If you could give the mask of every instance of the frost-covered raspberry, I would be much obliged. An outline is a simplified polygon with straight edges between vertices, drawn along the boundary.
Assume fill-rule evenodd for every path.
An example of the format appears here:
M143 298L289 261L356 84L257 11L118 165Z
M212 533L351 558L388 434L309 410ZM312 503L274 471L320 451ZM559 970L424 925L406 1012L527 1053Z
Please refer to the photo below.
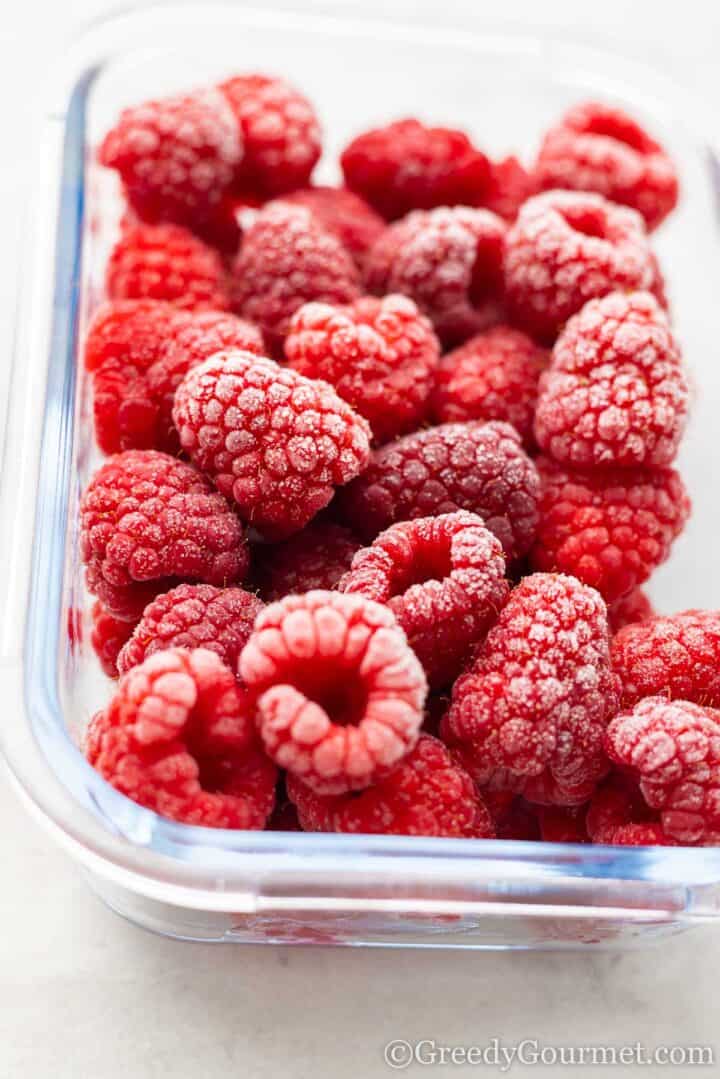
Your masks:
M611 631L616 634L626 626L646 622L656 616L651 600L642 589L637 588L609 605L608 614Z
M518 433L507 424L492 422L447 424L409 435L374 451L367 469L340 495L339 508L344 518L359 535L370 540L395 522L465 510L478 514L501 542L508 559L520 557L527 551L534 538L538 520L540 484L536 469L522 448Z
M434 371L439 359L439 345L430 323L411 300L401 295L391 295L380 299L365 297L345 307L314 303L303 306L294 314L285 343L285 352L289 366L303 375L328 381L340 396L369 422L376 442L384 442L419 427L426 418Z
M505 297L513 322L540 340L551 344L567 320L589 300L616 291L651 289L655 278L655 266L642 218L634 211L607 201L602 196L584 192L550 191L530 199L522 206L515 223L508 231L505 246Z
M283 201L304 207L312 213L324 229L334 235L349 253L359 268L363 267L367 254L385 228L385 221L363 198L348 189L323 186L317 186L299 189L283 196Z
M372 545L359 551L339 586L342 592L363 595L390 608L423 666L430 686L435 688L450 685L475 650L507 599L508 584L505 578L505 560L500 542L476 515L466 511L397 523L381 534Z
M91 609L92 627L90 641L104 673L109 677L114 678L118 677L118 658L121 651L133 632L136 622L117 618L108 611L100 601L96 601Z
M449 744L463 747L463 761L480 785L491 783L541 803L575 805L586 800L608 768L603 748L603 733L617 705L616 683L610 667L606 606L598 593L571 577L555 574L537 574L524 578L513 592L469 670L455 682L450 710L441 727L441 735Z
M252 718L232 673L213 652L203 649L173 649L157 653L122 677L108 707L93 718L86 733L85 752L90 763L113 786L134 801L166 817L189 824L240 829L263 829L273 807L277 769L255 745Z
M269 538L284 538L306 525L332 498L335 487L346 483L363 469L369 458L369 427L326 383L310 380L267 359L236 350L217 353L189 373L176 391L173 418L183 448L204 472L211 476L218 489L236 504L242 517Z
M568 323L555 344L549 368L542 378L535 419L535 436L540 447L559 462L576 467L642 466L666 466L675 458L688 411L689 391L679 348L672 333L666 316L650 292L622 293L616 292L589 302Z
M502 312L503 250L506 226L501 218L487 210L457 206L439 208L428 212L417 211L388 227L372 248L367 259L365 279L369 291L379 295L397 292L409 296L432 322L439 337L448 346L458 343L500 321Z
M359 794L353 792L332 796L319 795L294 775L288 776L288 794L296 806L301 825L307 831L473 838L492 838L495 833L492 818L469 775L455 762L444 745L434 737L423 734L410 754L385 777Z
M626 773L613 772L600 785L593 795L588 807L585 820L587 832L593 843L632 846L661 845L673 845L674 841L665 834L657 811L650 809L643 798L636 780Z
M654 618L648 622L626 626L617 633L613 643L612 655L613 665L622 685L622 699L624 707L631 707L644 697L663 696L669 699L683 699L705 706L720 707L720 610L689 610L672 616Z
M532 442L532 429L540 374L547 364L548 353L520 331L505 325L498 325L470 339L463 345L443 357L435 373L435 383L432 398L432 413L439 423L473 420L500 420L513 424L526 445Z
M672 469L645 469L569 470L545 457L536 461L542 482L542 497L537 538L529 557L534 569L569 573L598 589L610 604L643 583L668 556L673 542L682 530L689 514L690 503L679 474Z
M559 188L597 192L612 201L632 207L643 216L648 229L653 229L670 213L677 203L679 186L676 170L668 154L640 125L622 110L598 102L588 102L574 107L545 135L535 167L536 178L544 188Z
M283 542L255 548L255 578L259 583L261 595L268 601L278 600L287 595L301 593L316 589L333 590L352 563L353 558L363 545L349 529L328 520L315 519L298 533Z
M269 756L320 794L336 794L363 789L380 780L414 748L421 725L427 686L422 669L389 609L362 597L318 590L284 599L265 608L241 656L238 672L255 700L257 727Z

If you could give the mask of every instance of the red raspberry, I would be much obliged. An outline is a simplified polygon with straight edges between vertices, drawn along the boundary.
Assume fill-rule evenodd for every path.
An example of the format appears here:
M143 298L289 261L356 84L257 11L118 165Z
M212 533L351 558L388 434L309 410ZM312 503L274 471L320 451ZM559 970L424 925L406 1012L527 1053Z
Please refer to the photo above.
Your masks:
M492 818L469 776L452 758L443 743L428 735L421 735L413 750L388 774L375 785L358 794L354 792L331 796L317 794L297 777L288 775L288 793L297 808L302 828L307 831L470 838L493 838L495 833Z
M277 770L255 746L251 719L232 673L212 651L175 649L156 653L122 678L108 707L93 718L86 733L85 752L89 761L110 784L136 802L164 816L188 824L241 829L262 829L272 810Z
M124 229L108 259L105 282L108 296L115 300L142 299L164 300L186 310L218 309L227 310L230 304L223 266L219 255L190 232L176 225L164 224L153 225L141 223Z
M149 102L124 110L115 126L106 136L99 150L99 159L102 164L118 171L131 207L147 221L170 221L192 227L202 224L211 214L233 177L242 156L242 144L231 111L222 95L213 90Z
M581 806L539 806L537 812L541 839L546 842L565 843L588 843L588 835L585 824L585 805Z
M521 205L537 192L536 177L527 171L517 157L511 155L503 159L491 162L489 182L481 198L479 205L490 210L509 222L514 221Z
M528 200L521 209L516 222L508 231L505 246L505 280L506 300L514 322L539 340L551 344L566 321L589 300L616 291L651 289L655 278L655 266L642 219L635 211L609 202L595 194L564 191L551 191Z
M341 592L363 595L390 608L423 666L430 686L436 688L451 684L495 620L508 595L504 556L500 543L475 514L458 512L398 523L382 533L371 546L358 552L340 585Z
M302 206L309 210L325 230L333 234L352 257L358 267L362 268L368 252L385 228L385 221L362 198L346 188L336 188L323 186L300 189L284 196L282 201Z
M574 107L545 135L536 165L538 179L544 188L561 188L596 192L614 202L630 206L644 217L648 229L654 229L672 210L678 202L678 178L672 161L659 144L647 134L639 124L621 110L597 102L590 102Z
M434 370L439 360L439 345L428 320L422 316L413 302L404 296L395 295L380 299L364 298L345 308L316 303L304 305L294 314L285 343L285 353L290 367L307 377L323 379L333 385L339 395L368 421L376 441L383 442L419 427L426 418Z
M539 478L532 462L522 450L517 432L506 423L486 423L447 424L412 434L374 451L368 468L340 495L340 510L349 524L362 537L371 540L387 527L399 521L467 510L482 517L486 526L501 542L508 560L522 556L532 543L537 528L540 493Z
M312 591L300 596L290 596L264 609L240 658L239 674L256 700L256 723L269 756L320 794L338 794L367 787L379 781L412 750L418 738L427 688L422 669L389 609L364 598L330 591Z
M81 500L80 554L87 567L87 587L118 617L139 617L145 605L159 591L169 588L168 579L187 578L223 585L240 580L247 570L248 558L240 523L222 496L214 491L208 480L188 464L156 451L131 450L111 457L93 476Z
M182 584L157 598L145 608L142 618L120 653L117 662L118 671L123 674L155 653L168 648L203 648L215 652L226 666L235 671L239 656L251 633L255 619L264 605L255 595L240 588L221 589L207 584Z
M350 567L353 557L362 546L349 529L329 521L315 519L301 531L284 542L257 549L260 564L259 575L262 596L269 601L278 600L287 595L305 592L316 589L330 590L335 588L342 576Z
M613 642L612 656L613 666L621 681L623 707L631 707L644 697L663 696L669 699L684 699L703 706L720 707L720 611L689 610L672 616L655 618L648 622L627 626L618 632Z
M547 364L548 354L523 333L505 325L499 325L472 338L459 348L445 355L435 373L435 384L432 400L432 412L439 423L475 420L503 420L513 425L526 445L532 444L532 428L540 373Z
M617 715L607 729L606 750L614 762L628 769L638 778L641 794L650 808L659 811L661 825L667 836L679 843L693 845L717 844L720 840L720 712L685 701L672 701L659 697L649 697L639 702L632 711Z
M602 471L568 470L545 457L537 460L543 488L536 542L530 554L530 561L534 569L569 573L598 589L610 604L646 581L654 569L668 558L672 543L682 530L689 514L690 503L679 474L671 469L610 469Z
M188 374L176 392L173 416L182 447L228 498L235 501L244 520L251 522L266 537L280 539L302 528L331 500L335 486L345 484L362 470L369 459L369 428L327 384L308 379L267 359L236 350L217 353Z
M487 210L459 206L452 208L443 207L429 212L417 211L386 229L369 253L366 268L366 283L369 291L380 295L397 292L408 295L431 320L438 335L446 345L456 344L500 321L501 305L503 246L506 227L502 219Z
M315 216L302 207L276 203L261 210L246 233L233 270L233 287L234 305L238 312L259 326L269 347L279 356L293 313L304 304L313 301L342 304L351 302L360 296L360 283L357 269L350 256L337 239L318 224Z
M616 707L616 685L609 661L609 636L605 604L598 593L573 578L555 574L537 574L525 578L514 591L478 653L475 663L454 685L451 707L440 731L449 744L464 746L463 760L479 784L489 783L521 793L529 800L547 804L576 805L586 801L608 768L602 746L605 728Z
M592 796L586 815L586 826L589 837L593 843L636 846L653 845L673 845L673 841L663 832L658 813L647 806L637 785L628 775L612 772Z
M475 205L488 184L490 173L490 165L486 155L477 149L463 132L444 128L428 128L416 119L405 119L365 132L353 139L340 156L346 186L362 196L387 219L398 218L412 210L463 204Z
M511 792L493 789L480 792L494 819L497 838L506 840L537 841L541 839L538 818L538 806L532 806Z
M91 644L100 662L103 672L109 677L114 678L118 676L117 660L120 652L132 634L135 627L135 622L117 618L110 613L99 600L93 604L91 612L92 623Z
M655 611L649 598L642 589L637 588L614 602L608 609L609 622L612 633L616 634L627 625L646 622L655 617Z
M321 131L315 111L307 98L282 79L255 74L234 77L221 84L220 89L229 103L242 136L245 151L235 178L240 185L268 196L280 194L306 184L321 153Z
M558 462L576 467L601 467L664 466L673 462L687 417L689 392L680 353L666 317L650 292L627 293L613 293L588 303L568 323L555 345L550 366L541 381L535 420L535 436L540 447Z

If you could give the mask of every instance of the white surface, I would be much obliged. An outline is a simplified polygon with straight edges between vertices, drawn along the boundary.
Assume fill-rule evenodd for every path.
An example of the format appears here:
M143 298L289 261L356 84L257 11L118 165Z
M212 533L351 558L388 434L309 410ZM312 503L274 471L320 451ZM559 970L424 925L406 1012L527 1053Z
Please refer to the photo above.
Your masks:
M653 950L619 956L430 953L215 947L179 944L153 937L125 925L96 901L72 867L26 815L0 775L0 816L3 832L3 878L0 890L0 1079L85 1079L242 1076L369 1076L393 1074L382 1064L382 1046L392 1038L434 1038L444 1044L483 1044L496 1035L507 1044L536 1037L547 1043L712 1044L720 1057L715 997L720 928L677 938ZM648 59L715 101L720 90L717 56L720 8L695 0L679 5L608 0L593 5L564 0L504 0L503 6L432 0L403 0L395 8L409 17L450 18L500 30L542 24L565 38L574 38ZM3 139L0 155L0 228L4 243L0 269L2 357L9 357L16 272L14 253L22 239L19 211L24 193L29 94L51 58L84 19L106 10L110 4L25 0L0 25L0 105ZM458 1069L417 1067L406 1074L451 1074ZM667 1075L704 1074L702 1069L668 1068ZM369 2L364 9L382 11L383 3ZM569 1066L562 1075L587 1074ZM515 1066L512 1076L533 1071Z

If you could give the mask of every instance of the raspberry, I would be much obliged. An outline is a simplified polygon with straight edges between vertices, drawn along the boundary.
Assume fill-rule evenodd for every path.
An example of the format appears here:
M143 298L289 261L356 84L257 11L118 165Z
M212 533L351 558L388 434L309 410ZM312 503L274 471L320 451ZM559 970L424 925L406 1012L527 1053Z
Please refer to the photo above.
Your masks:
M232 77L219 86L232 110L244 144L244 154L236 175L239 184L267 196L283 193L306 184L321 153L321 132L316 114L308 99L283 80L256 74Z
M368 254L365 277L368 290L379 295L396 292L408 295L431 320L438 335L446 345L456 344L500 321L503 248L506 227L502 219L487 210L459 206L454 208L443 207L429 212L417 211L387 228Z
M655 611L649 598L642 589L636 588L610 605L608 611L609 622L612 633L616 634L627 625L646 622L655 617Z
M368 469L341 494L339 506L346 521L362 537L372 541L382 530L399 521L467 510L482 517L486 526L501 542L508 560L521 557L532 543L538 523L540 484L534 465L521 448L518 433L507 424L492 422L447 424L412 434L374 451Z
M610 469L602 471L569 470L544 457L537 460L543 489L537 538L529 557L534 569L572 574L600 591L608 603L612 603L644 582L656 567L667 559L672 543L682 530L689 514L690 504L679 474L671 469Z
M252 723L232 673L212 651L175 649L156 653L122 678L108 707L93 718L86 733L85 752L90 763L113 786L134 801L166 817L188 824L241 829L262 829L273 808L276 768L254 745Z
M537 812L541 839L546 842L567 843L588 843L588 836L585 824L585 806L539 806Z
M371 546L358 552L340 585L341 592L363 595L390 608L423 666L430 686L436 688L451 684L495 620L508 595L504 556L500 543L476 515L464 511L398 523L382 533Z
M642 215L649 230L655 228L672 210L678 201L678 179L673 163L660 145L645 132L641 126L620 109L594 102L574 106L544 137L536 165L536 172L541 185L546 188L560 188L597 192L611 201L629 206Z
M93 604L91 614L92 620L91 643L104 673L111 678L116 678L118 674L117 660L120 652L127 641L131 636L135 626L135 622L117 618L110 613L99 600Z
M269 601L278 600L287 595L318 589L333 590L345 572L349 569L353 558L362 545L347 528L329 521L315 519L301 531L284 542L258 549L259 569L258 575L261 585L261 594Z
M385 221L359 196L345 188L318 186L299 189L283 196L283 201L304 207L312 213L322 228L333 234L352 257L358 267L362 268L368 252L385 228Z
M539 340L551 345L565 322L589 300L616 290L623 291L649 289L653 285L656 269L642 219L634 210L611 203L596 194L562 191L551 191L529 199L520 210L516 221L507 234L505 248L505 297L514 322Z
M547 804L578 805L588 798L608 768L603 749L603 733L616 705L616 685L609 661L609 637L605 604L598 593L571 577L553 574L537 574L525 578L514 591L478 653L475 662L454 686L451 707L440 731L449 744L464 746L463 760L479 784L491 783L523 794L529 800Z
M488 184L490 173L490 165L486 155L477 149L463 132L444 128L428 128L416 119L405 119L363 133L352 140L341 155L341 164L347 187L359 194L387 219L399 218L411 210L463 204L475 205Z
M517 157L511 155L503 159L491 162L489 182L478 205L490 210L509 222L514 221L521 205L537 192L537 184L535 176L527 171Z
M638 846L647 845L672 845L673 841L665 834L659 821L659 815L647 806L637 785L627 774L611 773L592 796L586 815L586 828L592 843Z
M255 698L257 726L269 756L320 794L337 794L364 788L379 781L414 748L421 724L427 687L422 668L389 610L363 597L328 591L312 591L300 596L290 596L264 609L240 658L239 674Z
M643 698L653 696L687 700L702 706L720 707L720 611L689 610L672 616L655 618L648 622L626 626L618 632L613 642L612 654L613 666L621 681L623 707L631 707Z
M439 358L439 345L430 324L407 297L397 295L380 299L364 298L345 308L316 303L303 306L294 314L285 343L285 352L290 367L307 377L323 379L333 385L339 395L368 421L376 441L383 442L419 427L426 418L434 371Z
M632 711L619 714L608 727L605 746L612 761L628 769L639 781L640 792L650 808L659 811L661 827L669 838L679 843L693 845L717 844L720 840L720 712L685 701L670 701L660 697L648 697L639 702Z
M470 838L493 838L495 833L492 818L469 776L452 758L443 743L428 735L421 735L414 748L401 763L375 785L358 794L353 792L332 796L319 795L294 775L288 775L288 793L297 808L302 828L307 831Z
M213 490L208 480L188 464L156 451L131 450L111 457L93 476L81 500L80 552L87 569L87 587L118 617L139 617L145 605L174 578L189 578L223 586L241 579L247 570L248 557L240 524L223 497Z
M230 305L223 267L219 254L190 232L176 225L166 224L149 225L141 223L124 229L108 259L105 282L108 296L114 300L143 299L164 300L186 310L228 309Z
M212 212L232 179L242 155L242 146L232 114L221 94L211 91L147 102L123 111L116 125L106 136L99 150L100 163L117 170L132 208L146 221L170 221L192 227L202 224Z
M217 354L189 372L176 392L173 416L183 448L203 471L212 477L220 492L236 502L241 516L267 537L279 539L299 530L331 500L336 485L345 484L362 470L369 458L369 429L365 421L356 415L327 384L308 379L269 360L231 349Z
M496 835L498 839L528 841L536 841L541 839L538 818L538 807L530 805L521 798L514 795L510 792L498 790L486 790L481 792L483 799L488 806L495 823Z
M316 217L303 207L276 203L261 210L246 233L233 269L233 299L236 310L260 327L268 346L279 356L293 313L305 303L315 301L341 304L353 302L360 294L359 274L350 256L335 236L318 225Z
M532 444L532 428L540 373L547 364L547 353L522 332L505 325L499 325L472 338L459 348L445 355L435 373L435 384L432 399L432 412L438 422L443 423L473 420L503 420L513 425L526 445Z
M154 653L169 648L203 648L215 652L226 666L235 671L240 652L249 638L256 617L263 608L262 602L254 595L239 588L222 589L206 584L182 584L170 591L159 596L145 608L142 618L118 657L117 666L122 675Z
M616 292L589 302L568 323L555 345L550 366L541 381L535 420L535 436L540 447L559 462L581 468L616 466L662 466L670 464L676 455L687 415L689 394L679 349L663 312L650 292L625 294Z

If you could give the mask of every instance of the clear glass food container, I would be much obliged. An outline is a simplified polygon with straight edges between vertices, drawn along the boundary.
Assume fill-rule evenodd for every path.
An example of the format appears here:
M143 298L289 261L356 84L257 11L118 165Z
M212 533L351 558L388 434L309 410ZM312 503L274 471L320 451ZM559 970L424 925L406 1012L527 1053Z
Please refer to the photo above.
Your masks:
M530 157L541 133L569 104L592 96L623 105L660 137L680 166L683 202L655 239L666 272L676 324L696 386L693 415L679 464L696 503L692 523L649 588L661 611L720 604L720 565L707 541L717 527L717 416L720 405L720 363L714 354L720 269L717 229L718 166L703 108L657 74L594 52L539 38L487 37L475 33L199 4L145 9L93 26L67 59L38 133L37 187L30 205L12 391L8 408L2 498L2 708L0 742L17 787L109 905L138 924L179 938L237 942L329 943L471 948L527 948L637 944L714 919L720 911L720 849L628 848L500 841L235 832L177 825L133 803L106 784L88 765L77 747L84 724L109 693L87 639L88 600L78 553L78 499L99 458L93 442L88 381L78 357L87 320L102 297L103 266L121 214L116 180L93 162L92 149L124 105L245 70L279 72L298 84L317 103L325 128L325 155L316 179L335 182L338 150L351 135L374 123L407 115L466 128L494 155L515 150Z

